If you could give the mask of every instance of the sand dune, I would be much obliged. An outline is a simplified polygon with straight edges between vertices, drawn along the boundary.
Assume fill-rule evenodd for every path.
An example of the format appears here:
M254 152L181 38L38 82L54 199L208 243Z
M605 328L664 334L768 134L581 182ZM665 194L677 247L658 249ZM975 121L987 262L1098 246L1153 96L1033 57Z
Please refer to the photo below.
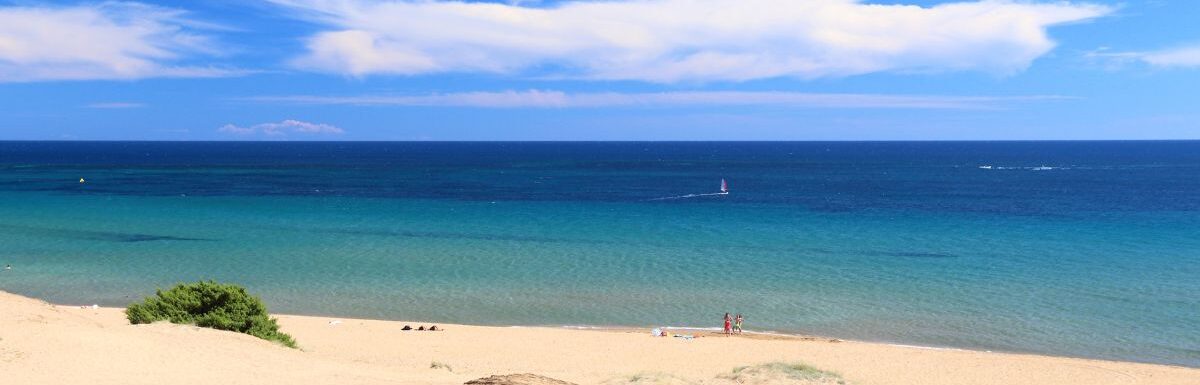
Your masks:
M684 383L709 382L737 366L779 361L802 362L840 374L850 384L1087 384L1200 384L1200 369L1042 356L915 348L856 342L831 342L827 339L722 337L705 336L691 340L651 337L644 331L602 331L550 328L441 325L446 331L432 332L401 331L404 322L289 316L279 316L282 328L296 338L302 349L290 349L241 334L170 324L128 325L119 309L57 306L0 291L0 384L457 384L494 374L531 373L580 384L616 383L637 374Z

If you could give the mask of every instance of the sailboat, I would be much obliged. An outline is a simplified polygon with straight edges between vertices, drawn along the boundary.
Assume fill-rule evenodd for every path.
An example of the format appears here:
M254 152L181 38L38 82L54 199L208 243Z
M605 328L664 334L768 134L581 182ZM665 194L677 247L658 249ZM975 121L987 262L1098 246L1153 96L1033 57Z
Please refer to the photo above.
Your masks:
M720 190L719 194L723 195L727 195L729 194L728 185L725 179L721 179Z

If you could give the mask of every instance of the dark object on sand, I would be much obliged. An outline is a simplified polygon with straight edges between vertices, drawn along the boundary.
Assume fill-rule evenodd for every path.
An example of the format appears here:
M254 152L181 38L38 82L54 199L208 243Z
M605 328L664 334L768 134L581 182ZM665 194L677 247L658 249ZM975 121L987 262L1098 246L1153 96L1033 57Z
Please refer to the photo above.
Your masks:
M525 374L494 375L489 377L481 378L465 382L464 385L575 385L577 384L538 375L525 373Z
M439 330L435 324L428 329L430 331L437 331Z
M400 330L407 331L412 330L411 326L407 325L406 325Z
M419 331L425 331L425 327L424 326L420 326L416 329Z

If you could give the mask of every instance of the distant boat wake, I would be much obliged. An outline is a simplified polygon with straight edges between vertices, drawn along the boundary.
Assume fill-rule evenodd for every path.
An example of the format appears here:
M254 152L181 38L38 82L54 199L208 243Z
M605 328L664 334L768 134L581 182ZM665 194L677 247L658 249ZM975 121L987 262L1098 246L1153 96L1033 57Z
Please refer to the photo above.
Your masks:
M728 193L705 193L703 194L690 194L677 196L663 197L659 198L649 199L649 201L655 201L668 200L683 199L700 197L728 195Z
M728 185L725 179L721 179L720 192L713 193L691 194L665 197L650 199L647 201L656 201L669 200L684 199L701 197L716 196L723 196L729 194Z

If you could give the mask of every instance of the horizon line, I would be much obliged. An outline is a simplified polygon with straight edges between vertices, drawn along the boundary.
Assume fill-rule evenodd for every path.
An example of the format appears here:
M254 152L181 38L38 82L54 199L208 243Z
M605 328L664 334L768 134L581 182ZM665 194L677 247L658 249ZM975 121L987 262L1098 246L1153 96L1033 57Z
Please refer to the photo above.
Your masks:
M811 142L837 143L930 142L1200 142L1200 137L1189 139L877 139L854 139L784 140L680 140L676 139L666 140L544 140L540 139L528 140L219 140L170 140L148 139L0 139L0 143L11 142L127 142L166 143L800 143Z

